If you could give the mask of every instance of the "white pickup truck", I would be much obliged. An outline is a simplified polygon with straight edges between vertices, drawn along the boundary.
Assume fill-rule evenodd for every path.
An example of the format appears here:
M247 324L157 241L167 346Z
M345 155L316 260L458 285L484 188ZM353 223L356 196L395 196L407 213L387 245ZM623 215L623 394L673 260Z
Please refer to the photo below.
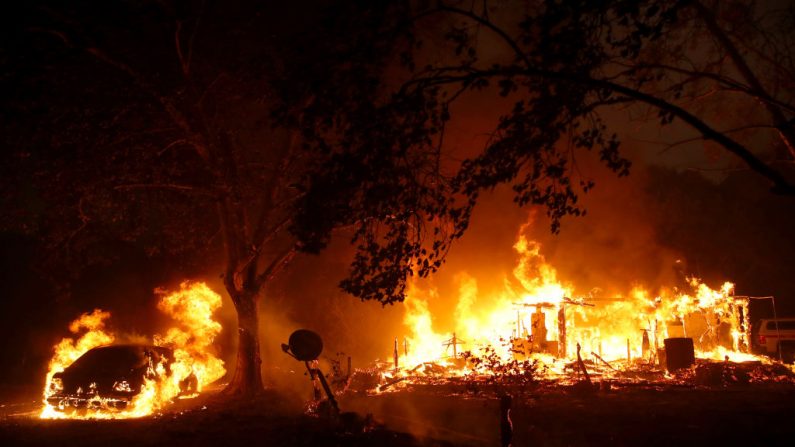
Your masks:
M782 358L788 362L792 362L795 355L795 318L780 318L776 319L764 319L760 320L757 326L758 330L756 338L756 343L761 352L773 356L778 356L780 349Z

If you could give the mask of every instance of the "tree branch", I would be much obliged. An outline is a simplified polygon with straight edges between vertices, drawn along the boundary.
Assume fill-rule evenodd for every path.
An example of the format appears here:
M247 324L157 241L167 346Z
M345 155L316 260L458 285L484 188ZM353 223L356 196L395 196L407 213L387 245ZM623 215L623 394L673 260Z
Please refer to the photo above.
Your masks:
M203 139L198 133L193 130L185 116L179 111L169 99L158 93L154 87L144 80L143 76L131 67L124 63L111 57L97 47L79 47L75 45L66 33L56 30L38 28L34 28L30 31L47 33L53 35L63 42L63 44L70 48L80 48L100 61L119 70L129 76L135 85L143 91L150 95L160 104L176 126L182 130L193 142L192 146L196 149L198 155L206 162L208 161L208 152L205 145L202 143Z
M251 254L246 261L236 272L242 272L253 267L255 270L257 262L265 246L269 242L281 231L288 226L292 220L292 216L289 216L284 219L272 227L265 234L267 235L257 244L253 244L251 248Z
M690 76L694 78L704 78L712 80L722 85L745 93L763 103L769 103L793 113L795 113L795 106L784 102L772 97L764 91L758 92L747 85L730 78L714 73L702 71L695 71L664 64L646 64L632 65L616 62L613 63L629 68L628 72L646 69L657 69L669 71ZM625 71L622 75L629 74ZM612 81L614 79L607 79Z
M295 245L277 255L258 277L256 283L259 286L271 279L289 263L297 253Z
M737 69L746 81L752 90L758 94L753 96L770 97L737 48L728 36L720 27L713 12L704 6L700 1L697 0L692 2L694 7L712 34L726 51ZM795 128L787 124L788 121L779 108L768 102L763 102L772 118L781 138L788 150L791 159L795 159Z
M276 208L276 202L278 194L278 189L282 186L291 163L298 137L298 132L293 132L288 143L286 144L278 158L278 166L275 172L271 176L270 180L265 188L266 193L263 202L263 206L257 221L252 239L252 243L258 250L262 250L266 238L274 232L266 227L266 224L272 211ZM289 217L282 222L285 226L289 221ZM283 224L277 224L277 229Z
M140 183L136 184L127 184L114 186L113 189L119 191L141 189L159 189L195 193L204 196L213 197L217 197L217 193L212 192L200 187L185 185L165 183Z
M438 8L439 10L461 15L470 19L484 26L499 36L513 51L517 59L529 67L532 65L530 61L513 38L508 35L504 30L497 26L488 19L471 12L442 4Z
M779 194L790 195L795 195L795 185L791 184L783 175L762 161L748 149L739 143L711 127L698 117L678 106L665 100L641 91L605 80L546 70L534 67L523 68L517 67L503 67L494 70L472 71L462 76L447 76L441 79L417 79L409 81L418 84L422 88L429 85L439 85L460 82L471 82L476 78L515 76L542 77L549 80L588 85L596 89L605 89L615 93L619 93L635 100L652 106L659 110L670 113L685 122L703 135L705 139L713 140L741 159L753 170L770 180L773 185L773 191Z
M663 99L633 88L602 79L549 70L534 66L524 54L516 41L503 30L488 20L471 12L442 4L437 10L464 16L488 28L500 37L514 52L517 60L521 61L526 67L499 67L495 69L474 72L469 68L470 73L459 76L451 75L441 78L421 78L410 81L421 85L438 85L459 82L471 82L478 77L487 77L521 75L588 85L593 88L604 89L621 94L652 106L679 118L702 134L704 138L713 140L744 161L751 169L772 181L772 190L776 193L787 195L795 195L795 186L791 183L779 172L762 161L743 145L712 128L699 118L682 108ZM777 128L781 125L780 121L776 123Z
M236 236L230 227L228 206L225 199L219 199L216 205L223 241L227 253L226 267L223 279L224 284L233 301L237 300L240 289L237 285L236 278L237 267L239 260L239 254L237 250L237 240Z
M175 33L175 46L177 54L183 74L187 79L190 75L190 68L194 42L204 11L206 3L206 0L202 2L202 3L199 15L188 40L187 52L183 52L180 34L181 34L183 21L177 19Z
M182 51L180 33L182 29L182 20L177 20L176 24L176 28L174 33L175 47L182 71L184 76L189 77L189 62L186 58Z

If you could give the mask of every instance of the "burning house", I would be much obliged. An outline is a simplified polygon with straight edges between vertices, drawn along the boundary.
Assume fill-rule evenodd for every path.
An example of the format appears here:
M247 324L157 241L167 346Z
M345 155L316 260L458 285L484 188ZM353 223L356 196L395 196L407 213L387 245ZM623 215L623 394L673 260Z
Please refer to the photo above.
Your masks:
M748 314L749 297L734 296L731 282L712 288L696 278L689 278L684 287L661 289L655 293L636 285L625 295L606 295L597 288L586 294L578 293L573 286L559 279L556 269L545 261L540 244L520 236L514 247L519 259L510 279L506 279L502 291L486 293L478 289L476 281L468 276L460 279L459 294L453 309L454 324L449 331L437 331L429 306L430 300L440 299L436 290L423 290L413 283L408 293L404 323L408 332L402 346L395 340L391 375L422 377L421 370L437 377L490 375L494 372L483 366L494 362L466 362L464 358L489 358L503 363L532 361L542 365L546 377L564 379L580 369L576 363L584 360L607 375L638 368L657 372L661 377L673 365L690 364L686 356L717 361L767 360L750 354L750 324ZM671 356L673 363L666 363L666 358Z

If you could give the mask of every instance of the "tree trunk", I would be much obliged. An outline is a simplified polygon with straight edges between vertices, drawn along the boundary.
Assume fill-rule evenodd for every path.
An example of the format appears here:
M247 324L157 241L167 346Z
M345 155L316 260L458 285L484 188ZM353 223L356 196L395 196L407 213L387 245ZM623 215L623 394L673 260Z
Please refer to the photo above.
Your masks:
M248 396L260 393L263 389L261 370L261 360L259 343L257 294L245 292L231 295L238 315L238 350L234 375L227 386L225 392L229 394Z

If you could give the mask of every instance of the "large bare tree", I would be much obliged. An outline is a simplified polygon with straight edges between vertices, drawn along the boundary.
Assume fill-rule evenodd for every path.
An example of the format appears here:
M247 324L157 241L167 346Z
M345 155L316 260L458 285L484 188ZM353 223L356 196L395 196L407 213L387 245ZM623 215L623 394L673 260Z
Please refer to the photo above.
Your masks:
M301 41L297 36L317 22L318 14L300 7L264 8L257 1L232 5L208 2L122 3L122 7L77 3L54 8L43 2L25 6L22 20L8 29L9 41L26 43L7 50L3 83L10 95L4 129L12 150L7 154L3 189L7 204L3 227L40 237L55 272L66 267L77 270L111 257L110 242L120 240L143 247L151 255L222 267L223 284L237 311L238 354L228 393L249 395L262 389L258 307L269 281L301 251L315 253L324 248L332 228L355 228L359 251L377 250L382 228L389 228L381 259L397 272L386 279L392 282L411 269L404 256L418 254L421 222L403 221L420 215L414 208L430 189L402 186L425 182L416 174L426 167L426 158L418 156L411 161L384 153L361 159L349 152L309 150L297 121L306 104L319 102L324 92L311 87L314 80L303 72L302 59L322 58L324 63L348 65L336 43L344 36L327 34L325 40ZM336 162L345 162L348 175L366 171L369 177L347 184L316 181L317 174ZM296 41L315 46L292 54ZM371 67L388 54L386 50L365 63ZM322 112L328 116L344 104L330 104ZM365 20L382 21L382 7ZM377 70L364 70L365 77L377 76ZM347 284L355 284L363 278L352 277ZM418 201L406 204L408 194ZM367 29L382 29L372 22Z

